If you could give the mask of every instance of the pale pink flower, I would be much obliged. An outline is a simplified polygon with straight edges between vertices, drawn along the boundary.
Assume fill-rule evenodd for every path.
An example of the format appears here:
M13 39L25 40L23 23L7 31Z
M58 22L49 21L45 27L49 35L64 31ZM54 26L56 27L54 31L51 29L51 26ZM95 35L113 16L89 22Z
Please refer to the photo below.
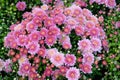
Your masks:
M58 49L54 48L50 48L52 49L47 49L46 51L46 55L49 59L50 58L55 54L58 53Z
M102 48L101 40L98 38L92 38L91 40L92 50L95 51L100 51Z
M105 5L106 3L106 6L110 8L114 8L116 5L116 1L114 0L106 0Z
M83 51L90 50L91 48L91 43L89 39L82 39L84 40L79 40L78 45L78 49L82 50Z
M55 53L50 59L51 63L53 64L57 67L59 67L63 65L64 63L64 58L65 58L63 53Z
M48 5L44 4L41 6L41 9L46 10L48 10L49 6L48 8Z
M72 15L72 9L70 8L65 8L64 13L66 16Z
M10 59L6 59L8 60L5 60L4 67L4 71L8 73L11 72L12 72L12 61Z
M84 53L83 56L82 62L85 63L90 64L94 63L94 55L91 53Z
M23 64L24 63L29 62L29 61L26 55L25 55L21 56L21 57L18 61L19 65Z
M75 68L76 67L72 67L68 69L66 73L66 78L69 80L78 80L80 78L80 74L79 69Z
M69 42L65 42L65 40L62 44L62 47L65 49L71 49L72 47L71 43Z

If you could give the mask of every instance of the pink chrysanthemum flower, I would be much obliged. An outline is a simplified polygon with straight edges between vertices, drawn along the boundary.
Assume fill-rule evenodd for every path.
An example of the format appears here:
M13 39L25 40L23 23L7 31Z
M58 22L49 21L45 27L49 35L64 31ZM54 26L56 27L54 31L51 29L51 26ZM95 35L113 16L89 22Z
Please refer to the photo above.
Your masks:
M85 73L85 74L88 73L92 73L92 68L91 64L85 64L87 63L83 64L82 63L81 71Z
M53 32L52 33L52 35L57 36L60 34L60 29L58 27L54 26L53 28L53 26L49 28L49 31Z
M83 35L84 33L84 27L80 26L76 26L75 29L75 33L79 36Z
M62 13L57 15L59 18L60 16L60 23L57 24L59 25L63 24L66 19L66 16Z
M5 43L7 43L7 45L8 45L15 40L15 37L13 35L9 35L9 33L6 38L5 36Z
M27 36L23 35L20 35L17 39L17 44L20 46L25 46L26 44Z
M98 20L96 16L92 15L89 16L88 14L88 18L87 16L88 20L89 20L93 22L94 22L95 25L98 24Z
M14 31L14 26L15 28L16 24L12 24L12 26L11 24L9 29L12 31Z
M27 48L29 53L32 54L36 54L38 52L39 48L39 44L34 42L30 42L26 47Z
M66 20L66 24L71 26L71 28L74 28L75 25L77 25L77 22L74 18L70 17Z
M55 54L58 53L58 50L55 48L50 48L52 49L47 49L46 51L46 55L49 59L50 58Z
M90 36L93 37L98 37L100 33L99 29L95 27L93 28L89 31Z
M46 12L40 8L36 7L35 8L34 7L32 11L34 16L38 16L38 17L42 18L42 16L46 14Z
M83 57L82 61L83 63L92 64L94 61L94 55L91 53L85 53L84 55L83 53Z
M14 41L10 43L10 47L14 49L16 49L18 46L17 41L15 39Z
M75 68L76 67L71 67L71 69L70 67L66 73L66 78L69 80L78 80L80 76L80 74L79 69Z
M44 58L46 55L46 49L42 48L39 49L37 54L42 57Z
M67 8L64 10L64 14L67 16L72 15L72 9L71 8Z
M32 31L30 35L29 33L29 36L30 40L37 42L40 40L39 31L33 31L33 33Z
M71 49L72 47L71 43L69 42L64 41L62 44L62 47L65 49Z
M30 73L29 72L31 65L30 63L24 63L20 65L19 68L18 75L22 76L26 76Z
M84 25L86 22L87 21L85 16L83 15L79 15L76 19L80 25Z
M20 31L24 30L24 25L20 24L19 24L14 27L14 31Z
M72 54L66 54L65 59L65 64L68 66L74 66L76 62L76 56Z
M116 5L116 1L114 0L106 0L105 5L106 3L106 6L110 8L114 8Z
M54 19L53 19L55 24L61 24L62 22L61 21L61 17L57 16L55 16Z
M49 31L45 28L41 28L40 33L41 38L42 37L46 37L48 32Z
M22 31L14 31L13 34L15 38L18 38L21 34L22 36Z
M49 7L47 6L49 5L43 4L41 7L42 10L48 10Z
M48 46L52 46L56 41L56 37L54 36L47 36L45 40L45 41Z
M63 27L65 28L63 29L65 34L70 34L72 29L71 28L71 27L67 25L68 26Z
M33 15L32 14L31 12L26 12L25 13L24 12L22 16L23 18L27 18Z
M92 50L95 51L100 51L102 48L101 40L97 38L92 38L91 40Z
M20 2L20 0L16 5L17 9L20 11L24 11L26 7L26 3L23 1Z
M94 22L90 21L87 21L85 27L88 31L89 30L95 27L95 26Z
M37 16L35 16L32 20L37 26L40 22L41 24L41 18Z
M62 45L63 42L70 42L70 37L62 33L62 34L59 35L59 41Z
M83 51L90 50L91 48L91 43L89 39L82 39L84 40L80 40L78 43L78 49L81 49Z
M0 60L0 71L2 71L5 65L5 63L1 58Z
M54 25L53 18L47 18L46 20L45 18L44 25L47 27L49 27Z
M87 9L84 8L82 11L82 14L87 17L90 15L92 15L91 11Z
M28 57L27 59L26 55L22 56L18 61L19 65L21 65L21 64L29 62Z
M33 31L37 29L37 28L36 24L32 21L28 23L27 23L26 27L27 31Z
M55 15L57 15L63 12L63 9L59 8L61 7L56 7L53 11Z
M4 71L8 73L8 72L12 72L12 61L10 59L6 59L8 60L5 60L4 67Z
M63 53L55 53L50 59L51 63L53 64L57 67L59 67L63 65L64 63L64 58L65 58Z
M79 6L73 5L71 7L73 11L73 12L72 16L76 17L80 15L82 12L82 10Z

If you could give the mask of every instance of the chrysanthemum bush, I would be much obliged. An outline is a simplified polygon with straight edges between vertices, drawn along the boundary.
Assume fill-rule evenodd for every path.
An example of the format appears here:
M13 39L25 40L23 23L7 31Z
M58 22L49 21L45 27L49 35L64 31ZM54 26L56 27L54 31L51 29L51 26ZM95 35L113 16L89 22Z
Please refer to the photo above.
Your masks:
M106 9L108 12L107 8L104 8L105 6L101 5L98 6L96 3L100 4L104 4L98 1L94 1L92 2L97 2L89 5L89 1L75 0L75 2L69 1L64 1L65 5L59 0L56 2L52 2L52 0L40 0L44 3L43 4L42 6L33 7L31 12L26 12L22 14L24 15L20 14L25 11L23 10L28 10L27 6L32 5L30 4L24 4L24 2L20 2L20 1L15 5L19 12L15 12L20 16L14 16L12 17L17 17L20 21L10 26L10 31L4 39L4 46L8 48L9 50L7 56L0 56L3 59L0 59L0 64L2 64L1 69L2 78L7 80L10 79L9 77L15 78L22 77L22 79L29 79L38 80L38 79L42 80L46 79L55 80L55 79L60 80L66 79L70 80L87 79L86 77L93 78L101 76L100 78L104 77L104 79L119 79L119 72L117 73L119 65L119 64L120 63L116 62L119 58L120 57L114 57L118 55L114 55L113 53L117 54L118 53L117 46L115 50L114 48L113 50L111 46L114 42L109 45L110 49L110 53L106 53L103 49L103 48L108 51L108 47L107 38L103 29L103 24L105 24L105 27L110 25L111 23L111 17L107 18L106 14L107 14L106 12L101 10L102 11L96 12L101 9L99 8L102 6L102 10ZM103 13L99 18L93 15L92 12L98 14L97 16L100 15L99 13ZM109 37L109 30L111 30L111 28L107 27L107 31L106 29L107 34ZM111 8L115 7L116 3L115 4L107 6L107 7ZM119 27L119 20L116 20L116 26ZM113 37L109 38L108 40L110 42ZM112 62L115 62L115 65L113 66ZM105 17L105 22L103 22L103 21ZM73 4L68 4L71 2ZM66 5L69 6L69 7L64 6ZM87 7L88 8L83 8L83 7ZM108 14L113 14L114 13L110 13ZM104 3L105 5L108 3ZM6 23L9 25L11 24ZM22 15L22 20L21 18ZM100 71L102 72L97 72ZM11 74L9 73L12 72Z
M69 7L65 7L62 1L61 1L54 3L57 4L52 7L48 7L50 6L46 4L44 4L40 7L33 7L32 12L25 12L23 15L23 19L20 23L14 24L10 26L10 30L11 30L4 39L4 46L10 49L8 53L8 57L9 55L12 59L12 62L18 64L18 72L17 70L18 75L23 77L27 77L30 79L45 79L48 77L53 79L57 79L59 76L63 76L69 80L77 80L81 78L83 74L88 74L92 73L92 68L94 61L94 60L97 56L95 55L100 52L102 49L103 44L102 43L104 39L105 41L106 36L104 31L100 25L98 18L92 14L90 10L83 8L80 7L75 4L73 4ZM19 10L23 10L20 8L24 7L23 8L26 6L16 5L18 9ZM42 71L38 69L42 67Z

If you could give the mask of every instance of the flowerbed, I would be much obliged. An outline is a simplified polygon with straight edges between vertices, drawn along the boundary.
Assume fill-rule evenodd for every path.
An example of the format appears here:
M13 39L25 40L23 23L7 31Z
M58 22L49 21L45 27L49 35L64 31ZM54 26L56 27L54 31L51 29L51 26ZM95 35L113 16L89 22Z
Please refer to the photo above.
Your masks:
M20 21L10 26L10 31L4 39L4 46L8 48L9 48L8 54L7 54L10 59L6 60L7 58L2 57L4 58L0 60L0 61L2 65L1 67L1 71L9 74L9 72L17 73L16 78L18 77L22 77L22 79L29 79L38 80L38 79L42 80L46 79L55 80L61 80L65 79L72 80L84 79L95 78L95 76L90 77L91 74L96 75L93 73L97 72L99 76L104 72L106 74L106 69L104 69L105 65L108 69L110 68L106 66L108 61L110 60L105 53L111 51L108 47L107 38L107 37L103 29L104 23L106 27L108 24L106 20L110 20L105 16L105 15L104 10L98 13L98 17L94 16L92 12L89 9L93 7L89 7L92 5L91 3L87 5L87 3L83 1L81 2L77 0L72 4L70 2L68 7L63 4L68 4L68 3L60 1L52 2L46 2L42 1L44 4L39 7L33 7L31 12L24 12ZM19 11L23 11L27 8L25 3L20 3L20 2L15 6L17 7ZM110 5L106 7L112 8L116 6L115 2L114 5ZM98 71L99 69L103 70L103 68L105 71L100 72ZM85 7L89 6L88 7L90 8L88 9L83 7ZM115 70L119 69L119 63L116 64L118 64L118 68ZM3 76L7 76L6 74L2 74ZM104 18L103 17L104 16L106 17L104 21L103 22ZM116 79L118 79L119 73L118 74L118 75ZM110 33L105 30L108 34ZM102 14L104 15L103 16L100 16ZM119 56L118 58L115 60L118 60ZM119 25L118 23L117 28ZM53 5L55 6L50 6ZM111 14L113 13L108 13ZM101 63L102 60L102 65ZM107 78L106 76L104 77ZM111 79L113 78L108 78Z

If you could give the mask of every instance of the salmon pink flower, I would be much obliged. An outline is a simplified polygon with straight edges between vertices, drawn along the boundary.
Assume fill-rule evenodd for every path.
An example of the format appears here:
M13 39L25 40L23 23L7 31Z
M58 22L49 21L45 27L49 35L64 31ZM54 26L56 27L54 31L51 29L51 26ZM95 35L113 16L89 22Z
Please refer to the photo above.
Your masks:
M57 67L59 67L63 65L64 63L64 58L65 58L63 53L55 53L50 59L51 63L53 64Z

